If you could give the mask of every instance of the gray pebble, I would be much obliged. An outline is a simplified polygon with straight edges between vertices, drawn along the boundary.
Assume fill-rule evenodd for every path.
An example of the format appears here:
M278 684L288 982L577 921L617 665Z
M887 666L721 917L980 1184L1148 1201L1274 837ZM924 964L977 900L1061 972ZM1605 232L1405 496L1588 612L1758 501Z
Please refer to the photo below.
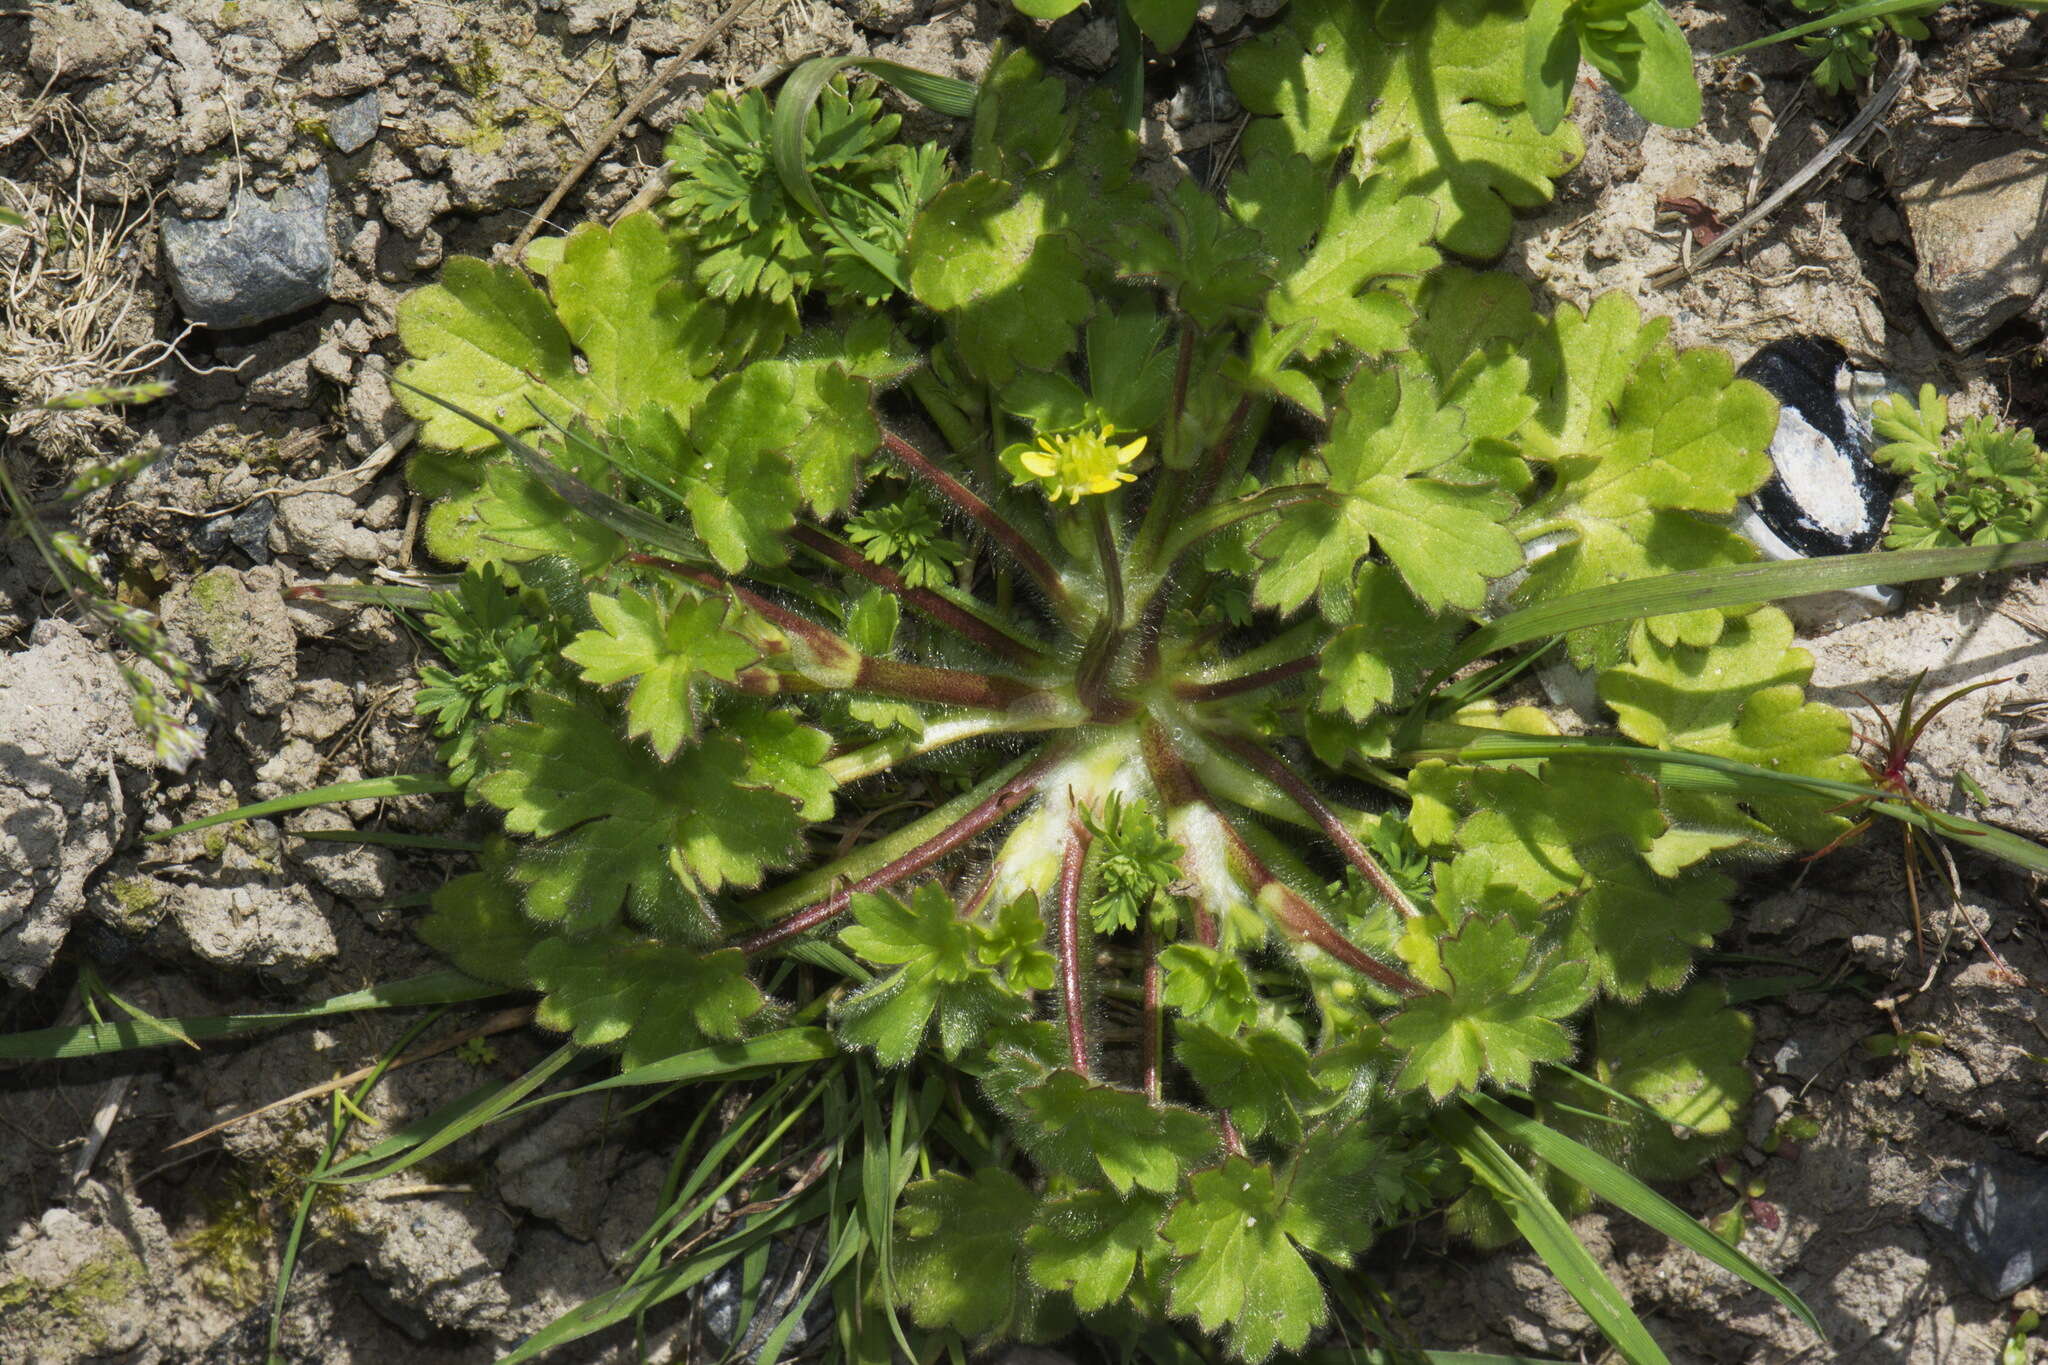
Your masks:
M188 319L203 326L222 328L248 327L281 317L327 299L335 262L326 222L331 185L325 168L320 168L299 184L280 191L269 202L247 190L237 193L226 215L215 219L166 218L161 231L173 293Z

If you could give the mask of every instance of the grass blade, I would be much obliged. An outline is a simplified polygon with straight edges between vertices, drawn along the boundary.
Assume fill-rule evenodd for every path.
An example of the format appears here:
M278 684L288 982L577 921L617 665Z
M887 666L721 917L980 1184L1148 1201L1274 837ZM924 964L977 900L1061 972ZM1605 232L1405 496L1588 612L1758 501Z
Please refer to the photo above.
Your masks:
M1727 1243L1616 1164L1530 1116L1520 1114L1488 1095L1476 1094L1466 1098L1468 1106L1547 1163L1625 1213L1775 1297L1820 1338L1825 1336L1814 1314L1794 1292L1735 1247Z
M514 1081L490 1083L479 1087L406 1126L370 1148L329 1167L311 1179L328 1184L357 1184L399 1173L500 1118L579 1056L577 1049L566 1043Z
M1464 641L1437 679L1497 650L1583 628L1712 607L1744 606L1829 591L2011 569L2048 562L2048 539L2002 545L1843 555L1819 559L1724 566L1614 583L1522 608L1483 626Z
M144 836L144 842L154 842L230 822L267 817L313 807L369 799L384 799L453 792L458 788L447 779L429 774L404 774L394 776L331 784L304 792L236 808Z
M1680 788L1737 796L1781 797L1789 792L1824 798L1832 802L1867 801L1867 809L2034 872L2048 873L2048 848L2012 832L1963 817L1889 799L1870 799L1879 792L1874 787L1777 771L1721 757L1678 750L1660 750L1618 741L1572 736L1529 736L1448 724L1422 726L1418 743L1401 755L1407 761L1436 757L1464 763L1502 762L1577 755L1605 756L1624 763L1660 769L1659 780Z
M1863 4L1840 10L1713 54L1710 60L1717 60L1745 53L1757 49L1801 38L1820 31L1924 7L1926 0L1870 0ZM2030 8L2022 0L2018 7Z
M1596 1262L1534 1180L1470 1113L1448 1109L1434 1123L1440 1135L1451 1145L1479 1183L1495 1195L1517 1227L1559 1281L1631 1365L1669 1365L1669 1361L1621 1293Z
M155 1020L130 1019L29 1031L0 1037L0 1061L63 1060L111 1054L134 1049L240 1037L314 1019L369 1010L458 1003L506 994L505 987L445 970L338 996L298 1010Z

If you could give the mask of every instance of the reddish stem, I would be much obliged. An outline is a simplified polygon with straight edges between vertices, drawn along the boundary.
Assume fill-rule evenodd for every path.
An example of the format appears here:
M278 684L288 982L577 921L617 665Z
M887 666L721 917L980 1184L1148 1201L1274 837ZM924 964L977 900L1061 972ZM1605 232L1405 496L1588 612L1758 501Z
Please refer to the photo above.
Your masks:
M1001 631L933 591L908 585L899 573L889 567L868 561L859 550L813 528L798 526L791 531L792 538L820 556L900 597L906 604L945 629L982 648L1021 664L1043 663L1045 656L1033 647Z
M896 433L884 433L884 446L896 459L928 482L943 496L978 525L1010 555L1040 586L1055 603L1066 603L1068 595L1056 571L1048 560L1026 540L1022 533L963 483L941 469Z
M1012 677L863 656L846 640L823 625L717 574L656 556L636 553L628 556L629 561L661 568L715 592L728 593L790 638L804 646L814 658L848 679L838 685L909 701L974 707L1001 711L1046 693Z
M1172 687L1175 695L1185 700L1203 702L1228 698L1280 683L1314 670L1320 663L1320 654L1310 654L1242 676L1208 683L1177 683Z
M1090 1075L1081 976L1080 902L1085 861L1091 835L1078 821L1072 821L1059 876L1057 910L1061 987L1070 1060L1073 1069L1085 1077Z
M1249 842L1212 801L1198 779L1158 724L1148 721L1140 736L1147 767L1168 808L1199 802L1209 810L1227 839L1229 856L1239 875L1254 888L1254 894L1267 901L1277 924L1292 937L1317 948L1388 989L1404 996L1424 995L1425 988L1404 973L1370 956L1340 933L1309 901L1273 873Z
M1231 1156L1242 1157L1246 1155L1246 1147L1228 1112L1219 1110L1217 1115L1226 1151Z
M1278 756L1243 738L1217 735L1210 737L1270 780L1320 825L1325 833L1374 889L1406 919L1420 918L1420 911L1316 792Z
M1034 793L1037 781L1062 757L1058 750L1048 750L955 823L898 858L818 902L791 913L775 923L735 941L733 946L750 955L769 949L805 933L844 911L853 896L885 888L931 865L1010 813Z
M1027 700L1044 695L1040 690L1009 676L938 667L862 655L852 690L867 691L900 699L1005 711Z

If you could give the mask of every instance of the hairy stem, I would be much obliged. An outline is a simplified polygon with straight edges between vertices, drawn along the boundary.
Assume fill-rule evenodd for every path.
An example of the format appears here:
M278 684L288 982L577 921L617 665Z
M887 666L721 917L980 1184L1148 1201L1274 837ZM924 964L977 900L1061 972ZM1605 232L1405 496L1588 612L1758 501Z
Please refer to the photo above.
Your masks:
M912 587L892 568L869 561L858 549L817 528L798 526L790 532L793 539L816 555L896 595L912 609L966 641L1019 665L1045 664L1048 656L1035 645L1009 632L1003 626L929 588Z
M987 736L1066 728L1085 719L1077 712L1066 716L1011 718L983 716L945 718L928 722L918 736L901 733L831 757L821 766L834 783L841 786L887 770L898 764L959 743Z
M1064 754L1053 746L946 826L905 853L825 897L731 944L749 955L773 948L810 930L842 913L855 895L886 888L926 868L1011 813L1035 792L1037 783Z
M1111 700L1108 684L1124 639L1124 588L1118 551L1104 500L1098 497L1089 500L1089 518L1094 533L1106 597L1105 609L1086 646L1077 675L1076 689L1081 701L1093 711L1102 711Z
M1200 781L1157 721L1147 720L1140 735L1147 768L1169 809L1195 804L1205 808L1226 841L1225 853L1234 875L1250 888L1255 900L1287 935L1322 951L1389 990L1405 996L1424 994L1425 988L1398 969L1377 960L1342 935L1304 896L1276 875L1243 834L1212 801Z
M1162 1038L1161 972L1158 956L1159 947L1156 934L1148 918L1141 940L1141 952L1143 960L1142 1031L1142 1089L1149 1102L1157 1105L1161 1100L1161 1083L1160 1079Z
M1176 697L1195 702L1208 702L1240 695L1284 682L1316 669L1321 661L1318 654L1309 654L1260 670L1233 678L1204 683L1177 682L1172 686Z
M1090 1075L1081 973L1082 939L1080 925L1080 905L1085 864L1090 835L1079 821L1070 821L1070 832L1063 854L1058 886L1057 931L1060 983L1070 1063L1084 1078Z
M768 622L789 639L804 677L829 688L867 692L899 700L1007 711L1029 701L1051 712L1060 709L1057 695L1010 676L933 666L863 655L846 639L819 623L715 573L648 554L636 553L626 556L630 562L661 568L710 590L729 595Z
M1065 610L1070 604L1070 597L1054 566L1015 527L963 483L941 469L896 433L885 433L884 446L895 459L923 479L979 527L1029 574L1053 603Z
M1419 919L1421 912L1317 793L1278 756L1248 740L1226 736L1211 736L1215 741L1274 783L1317 822L1324 832L1375 890L1405 919Z

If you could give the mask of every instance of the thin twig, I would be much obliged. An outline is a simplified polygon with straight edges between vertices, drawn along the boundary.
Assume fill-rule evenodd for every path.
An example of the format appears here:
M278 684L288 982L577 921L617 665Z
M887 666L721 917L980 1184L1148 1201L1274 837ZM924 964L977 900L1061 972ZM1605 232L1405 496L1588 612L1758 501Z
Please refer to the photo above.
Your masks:
M735 0L695 42L661 64L563 176L512 243L512 255L516 260L569 192L594 165L629 124L635 121L666 85L713 42L724 34L753 1Z
M1787 181L1686 264L1671 267L1651 278L1651 285L1662 288L1685 280L1738 243L1746 234L1827 171L1859 142L1896 100L1919 65L1917 56L1909 49L1902 54L1886 82L1842 130Z

